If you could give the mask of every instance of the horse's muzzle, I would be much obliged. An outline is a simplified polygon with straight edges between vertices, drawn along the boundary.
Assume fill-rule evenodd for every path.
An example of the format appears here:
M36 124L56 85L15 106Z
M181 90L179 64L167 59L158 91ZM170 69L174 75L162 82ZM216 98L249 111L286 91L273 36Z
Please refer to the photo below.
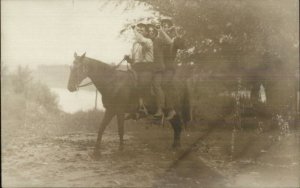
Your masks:
M68 90L71 92L77 91L77 87L68 85Z

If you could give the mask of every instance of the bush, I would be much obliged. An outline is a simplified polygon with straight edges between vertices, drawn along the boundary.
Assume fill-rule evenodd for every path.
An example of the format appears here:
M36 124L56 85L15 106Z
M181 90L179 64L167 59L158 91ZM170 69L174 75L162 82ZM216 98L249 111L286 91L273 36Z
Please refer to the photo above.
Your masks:
M13 87L14 91L14 92L19 93L24 93L29 90L28 89L29 85L33 83L33 77L32 77L30 69L26 66L27 67L18 66L17 71L11 75L11 83Z
M39 82L38 82L30 85L27 93L27 99L31 101L35 101L36 103L44 108L48 111L52 113L57 113L59 112L58 105L58 97L56 94L52 93L50 89L45 85Z
M2 117L2 121L16 121L17 124L22 125L27 124L31 124L31 125L40 123L47 124L50 120L52 118L60 113L58 106L57 100L57 96L53 94L47 86L41 83L34 81L32 77L31 72L28 67L23 67L19 66L17 71L11 74L2 74L1 76L5 81L2 85L1 89L2 89L1 95L2 101L1 107Z
M190 85L191 89L191 101L193 113L194 120L198 120L215 121L222 120L228 116L232 116L234 112L235 103L234 99L230 96L226 95L220 95L223 93L228 91L228 87L226 87L227 81L226 82L222 80L217 79L210 75L202 72L198 73L194 72L191 76L192 82Z

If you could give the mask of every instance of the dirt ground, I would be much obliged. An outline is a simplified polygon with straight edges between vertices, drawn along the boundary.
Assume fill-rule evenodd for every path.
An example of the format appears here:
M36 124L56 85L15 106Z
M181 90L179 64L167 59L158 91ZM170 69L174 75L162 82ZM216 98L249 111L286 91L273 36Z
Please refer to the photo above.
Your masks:
M102 155L99 160L94 160L91 156L96 138L96 132L76 131L77 132L67 131L62 133L41 135L24 132L16 134L6 134L2 126L2 187L8 187L296 187L300 187L299 154L299 134L292 132L282 135L277 131L270 131L258 133L254 130L240 130L233 132L231 128L226 128L218 126L211 126L196 124L182 132L182 146L178 151L171 150L172 136L172 130L169 125L162 126L130 121L126 123L125 138L125 148L120 152L118 148L118 135L114 124L105 131L103 139Z

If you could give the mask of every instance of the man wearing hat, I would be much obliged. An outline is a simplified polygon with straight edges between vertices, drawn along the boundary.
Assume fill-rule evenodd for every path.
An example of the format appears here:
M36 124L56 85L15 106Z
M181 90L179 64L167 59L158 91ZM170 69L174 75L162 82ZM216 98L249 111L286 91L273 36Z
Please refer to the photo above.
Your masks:
M153 24L148 24L148 29L149 37L153 42L153 52L154 60L152 68L153 71L152 76L152 86L154 94L156 98L156 102L157 112L153 115L156 117L160 117L164 114L162 109L164 106L165 102L165 98L164 93L162 89L162 79L163 73L165 69L163 54L163 49L161 48L165 45L170 45L172 41L168 35L159 27L158 27Z
M133 31L134 35L134 41L130 55L125 55L124 59L130 63L132 68L136 71L137 75L137 82L138 80L137 86L137 90L138 91L134 92L137 96L138 97L133 97L133 100L137 100L135 99L138 98L138 104L139 110L145 111L145 113L147 113L142 99L144 95L144 89L143 89L147 80L147 75L151 69L151 65L153 62L153 44L152 40L148 38L148 34L147 25L142 23L140 23L135 26L132 26ZM135 112L131 112L133 113L125 119L135 118L132 116L135 116Z
M140 23L135 26L132 26L133 31L134 35L134 42L132 48L131 53L129 56L127 55L123 58L126 58L124 59L131 63L132 66L136 66L139 64L143 64L151 62L153 62L153 44L152 40L148 38L147 24Z
M184 42L181 35L178 35L178 34L175 27L173 26L173 22L169 19L165 19L161 20L162 29L166 32L171 39L171 43L163 46L163 54L164 60L165 70L163 74L163 83L162 85L164 89L165 95L165 103L168 114L166 118L168 120L172 119L176 114L176 112L174 108L175 101L175 96L176 92L175 87L173 82L176 70L177 64L176 66L175 60L177 53L178 49L184 49Z

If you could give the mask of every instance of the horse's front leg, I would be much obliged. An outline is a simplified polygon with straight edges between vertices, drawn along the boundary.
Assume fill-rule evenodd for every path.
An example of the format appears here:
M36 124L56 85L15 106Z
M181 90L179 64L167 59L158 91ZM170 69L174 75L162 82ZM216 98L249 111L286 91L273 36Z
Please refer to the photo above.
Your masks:
M98 132L97 143L96 141L95 151L94 151L96 155L101 154L99 153L102 137L103 133L105 129L110 122L114 116L115 115L112 111L108 110L106 110Z
M121 150L123 149L124 139L123 141L124 131L124 122L125 116L124 118L125 114L123 113L119 113L117 116L118 131L120 142L119 149Z

